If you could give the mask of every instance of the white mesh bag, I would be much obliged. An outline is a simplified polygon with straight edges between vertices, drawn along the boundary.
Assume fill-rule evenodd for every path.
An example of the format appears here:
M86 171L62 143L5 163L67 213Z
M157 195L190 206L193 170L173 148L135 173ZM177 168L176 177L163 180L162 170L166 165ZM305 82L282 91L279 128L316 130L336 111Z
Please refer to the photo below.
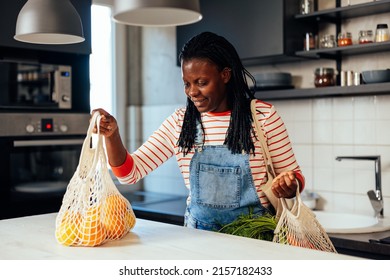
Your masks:
M315 215L310 208L305 205L301 200L299 188L297 188L296 197L291 208L287 206L286 202L284 198L279 198L282 205L282 212L275 230L274 231L274 237L273 242L307 248L329 252L337 253L337 252L323 227L317 220Z
M92 144L93 129L96 124L99 129L100 116L97 111L92 117L90 123L82 148L78 166L67 187L60 210L56 218L56 222L55 237L60 244L68 246L98 246L109 240L116 240L125 236L135 225L136 219L130 203L127 199L120 194L111 177L107 165L107 161L103 144L103 138L98 131L96 143Z

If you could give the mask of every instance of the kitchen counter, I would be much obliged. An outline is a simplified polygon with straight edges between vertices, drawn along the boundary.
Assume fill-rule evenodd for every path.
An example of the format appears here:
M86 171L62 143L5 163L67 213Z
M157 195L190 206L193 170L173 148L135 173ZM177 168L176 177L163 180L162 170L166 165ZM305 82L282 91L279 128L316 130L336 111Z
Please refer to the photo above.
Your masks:
M59 259L63 260L70 259L114 259L119 260L124 259L151 260L155 259L190 260L214 259L218 260L225 259L248 259L284 260L291 259L318 260L352 260L356 258L341 254L336 254L273 243L271 242L188 228L180 226L141 219L138 218L135 228L121 240L108 242L98 247L68 247L58 244L54 235L56 213L10 219L0 220L0 259L7 260L50 260Z
M381 232L359 234L328 234L333 243L339 253L366 258L375 259L390 260L390 244L386 244L377 242L380 238L390 237L390 231L385 231Z
M186 207L185 202L186 198L181 196L144 192L134 192L130 193L123 193L131 202L135 213L138 218L168 223L178 225L183 225L185 208ZM343 254L372 259L381 259L390 260L390 245L381 243L373 243L369 240L378 240L382 238L390 236L390 231L386 231L382 232L361 234L328 234L338 252ZM138 199L143 196L148 198L146 199Z

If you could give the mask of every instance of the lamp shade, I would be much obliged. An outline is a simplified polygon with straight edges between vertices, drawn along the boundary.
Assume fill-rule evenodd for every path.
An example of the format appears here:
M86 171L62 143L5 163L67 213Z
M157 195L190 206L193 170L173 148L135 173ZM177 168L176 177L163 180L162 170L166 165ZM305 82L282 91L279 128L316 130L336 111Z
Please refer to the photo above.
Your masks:
M28 0L19 13L16 25L16 32L14 38L16 40L29 43L44 44L69 44L83 42L85 39L83 33L83 29L81 20L76 10L69 0Z
M188 24L196 22L202 19L202 16L200 12L200 7L199 0L115 0L114 14L113 18L117 22L130 25L141 26L176 26Z

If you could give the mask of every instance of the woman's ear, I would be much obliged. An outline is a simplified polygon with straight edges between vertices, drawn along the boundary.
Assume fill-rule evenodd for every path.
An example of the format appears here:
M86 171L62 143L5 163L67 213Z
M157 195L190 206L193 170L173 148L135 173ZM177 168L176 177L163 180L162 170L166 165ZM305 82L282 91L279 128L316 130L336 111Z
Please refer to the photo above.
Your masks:
M222 79L225 84L229 82L231 78L231 69L227 67L226 67L222 70L221 75Z

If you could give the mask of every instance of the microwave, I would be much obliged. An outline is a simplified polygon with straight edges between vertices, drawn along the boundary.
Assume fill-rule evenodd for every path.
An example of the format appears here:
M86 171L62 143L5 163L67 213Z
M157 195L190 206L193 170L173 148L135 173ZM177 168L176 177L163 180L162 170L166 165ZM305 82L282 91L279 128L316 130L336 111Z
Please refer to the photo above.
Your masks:
M70 65L45 64L41 63L14 61L3 61L0 61L0 109L42 109L57 110L55 109L65 110L72 109L72 69Z

